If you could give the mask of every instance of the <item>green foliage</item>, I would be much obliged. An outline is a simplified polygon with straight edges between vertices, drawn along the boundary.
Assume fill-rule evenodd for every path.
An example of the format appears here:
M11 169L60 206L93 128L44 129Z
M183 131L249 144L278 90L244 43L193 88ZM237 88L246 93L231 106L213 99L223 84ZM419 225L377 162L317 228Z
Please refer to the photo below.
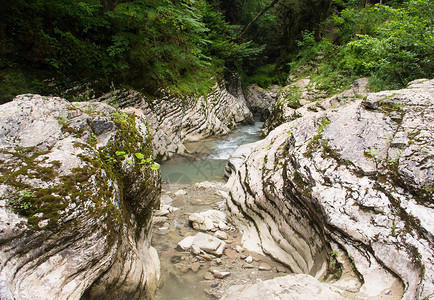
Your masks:
M248 76L244 75L243 80L245 84L251 84L255 83L259 86L263 88L268 88L270 85L275 84L279 84L279 78L277 74L275 69L276 65L274 64L268 64L261 66L256 69L252 72L252 75Z
M31 192L27 190L23 190L19 192L19 193L11 195L12 199L8 199L7 204L11 207L19 212L24 215L26 215L28 211L31 207L32 206L31 201L31 199L36 197L35 193Z
M347 1L343 10L334 14L324 22L324 28L321 33L322 39L315 39L315 34L311 32L302 32L302 38L298 43L299 49L297 55L290 64L292 73L299 73L303 76L310 75L313 80L320 83L320 87L332 93L337 92L347 87L356 77L371 76L370 85L373 90L404 87L409 81L419 78L432 78L434 74L434 36L434 7L431 0L409 0L398 6L378 5L362 7L356 2Z
M57 74L57 79L69 84L93 81L93 87L107 88L112 82L126 84L151 93L161 88L176 94L204 93L216 83L210 78L222 72L226 66L236 66L241 64L243 60L259 52L249 43L238 43L232 39L236 32L224 19L221 13L217 11L205 0L142 0L120 1L74 0L36 0L32 1L19 0L7 2L0 15L0 66L13 65L25 69L31 66L39 70L45 70L52 74ZM19 91L11 90L9 94L14 95Z

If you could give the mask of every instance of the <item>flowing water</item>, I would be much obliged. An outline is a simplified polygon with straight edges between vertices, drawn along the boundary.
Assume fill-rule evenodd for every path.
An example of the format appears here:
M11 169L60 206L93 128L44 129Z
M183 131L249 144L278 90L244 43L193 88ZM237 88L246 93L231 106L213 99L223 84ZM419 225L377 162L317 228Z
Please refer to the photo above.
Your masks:
M188 158L179 156L163 164L161 168L162 176L162 181L181 183L183 184L214 180L223 180L225 166L228 158L240 145L254 142L260 139L260 131L263 125L263 122L256 121L254 125L242 126L225 136L220 138L214 138L187 144L186 147L189 152L195 154L195 157Z
M170 205L178 209L154 222L152 245L158 250L161 264L162 284L155 297L160 300L192 300L218 298L229 287L236 284L252 283L258 280L264 280L284 275L289 271L267 257L245 250L241 252L236 251L237 245L241 245L241 233L234 228L228 232L227 247L223 256L209 260L202 260L188 251L180 251L177 247L177 243L187 236L194 235L198 233L189 224L188 215L195 212L199 212L215 208L221 209L226 205L220 191L225 191L224 183L224 168L228 158L240 145L257 141L263 122L257 122L253 125L240 127L228 135L220 138L209 139L186 145L189 153L194 153L196 158L177 157L163 164L161 168L163 181L162 199L170 198ZM209 268L220 268L225 271L230 271L231 275L226 279L206 278ZM250 254L255 260L247 268L244 260ZM210 187L204 187L198 182L210 181ZM260 266L265 263L272 267L268 270L263 270ZM176 193L183 189L183 194ZM192 265L192 269L185 268Z

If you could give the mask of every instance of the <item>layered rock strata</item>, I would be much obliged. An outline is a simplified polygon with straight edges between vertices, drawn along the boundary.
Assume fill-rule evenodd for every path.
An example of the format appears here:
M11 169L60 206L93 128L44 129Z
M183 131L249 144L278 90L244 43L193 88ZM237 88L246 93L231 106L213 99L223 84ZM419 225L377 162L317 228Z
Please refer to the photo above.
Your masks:
M434 137L434 80L419 80L411 83L407 89L368 94L366 100L356 98L339 108L315 111L306 109L301 116L276 128L264 140L241 147L229 161L231 172L229 182L231 199L227 201L232 218L244 233L244 245L250 249L264 252L291 268L295 273L308 273L329 282L344 292L351 292L355 298L388 297L412 299L426 299L434 296L433 238L434 228Z
M211 136L228 134L239 123L249 123L253 122L253 117L248 107L245 99L241 91L240 82L236 81L232 84L236 86L229 89L225 86L216 85L212 91L205 97L179 99L168 96L156 99L152 99L148 98L136 91L120 91L108 94L98 100L115 104L123 108L125 107L134 108L142 114L146 119L153 135L153 142L155 154L163 159L169 158L176 154L183 154L187 151L184 146L184 142L195 141ZM233 94L227 91L232 90Z
M16 97L13 101L0 106L0 166L1 170L0 193L0 299L70 299L105 298L109 295L117 299L152 298L159 278L159 262L157 253L150 245L150 224L153 207L158 204L160 191L160 175L148 159L152 154L152 147L145 119L119 111L104 103L70 103L60 98L35 95L22 95Z

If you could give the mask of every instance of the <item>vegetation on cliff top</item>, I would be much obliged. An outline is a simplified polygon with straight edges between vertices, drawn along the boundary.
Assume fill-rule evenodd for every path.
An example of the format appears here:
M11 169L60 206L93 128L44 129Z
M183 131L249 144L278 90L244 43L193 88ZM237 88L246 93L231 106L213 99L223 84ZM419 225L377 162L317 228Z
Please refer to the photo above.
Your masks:
M431 0L384 0L379 2L366 0L177 0L39 0L32 1L18 0L5 3L0 13L0 102L10 101L15 94L32 92L61 94L65 89L86 84L95 91L121 85L138 89L151 94L163 88L175 94L205 93L227 70L240 72L245 83L256 83L264 87L274 83L286 84L288 80L309 75L321 84L322 88L332 92L345 88L355 77L370 76L373 89L401 87L414 78L433 77L434 36L434 6Z

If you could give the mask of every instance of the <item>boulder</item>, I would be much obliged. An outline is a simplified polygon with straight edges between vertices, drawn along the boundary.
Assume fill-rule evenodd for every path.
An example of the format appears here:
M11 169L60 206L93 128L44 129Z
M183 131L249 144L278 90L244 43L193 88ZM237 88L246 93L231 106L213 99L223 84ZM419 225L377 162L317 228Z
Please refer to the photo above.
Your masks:
M189 236L183 239L178 245L182 250L187 250L191 248L192 252L197 255L201 253L202 251L219 256L221 256L226 246L226 243L216 237L203 233L199 233L194 236Z
M279 88L278 86L272 86L268 89L264 89L260 87L255 84L248 86L246 90L246 101L249 108L252 113L260 115L262 120L265 121L269 117L271 113L276 100Z
M121 299L152 298L159 278L159 261L155 249L150 246L149 235L152 210L158 206L160 187L160 174L138 160L135 154L140 153L147 157L152 156L152 148L144 119L119 111L103 103L72 103L60 98L35 95L22 95L16 97L13 101L0 106L0 165L2 176L0 183L0 193L3 197L0 206L0 299L80 299L105 297L109 295Z
M219 228L223 230L226 230L230 228L226 224L226 215L224 212L217 210L209 210L199 213L193 213L189 215L189 221L191 222L194 229L202 231L215 231Z
M433 238L434 220L432 216L434 209L434 80L420 80L411 83L407 89L370 93L364 101L361 97L347 98L344 105L337 108L304 111L301 117L277 127L265 139L254 144L241 147L228 162L230 195L228 205L232 220L243 233L243 245L251 250L268 254L285 265L293 272L315 275L318 279L337 280L335 285L349 292L355 297L382 297L386 291L400 290L404 299L424 299L434 296Z

